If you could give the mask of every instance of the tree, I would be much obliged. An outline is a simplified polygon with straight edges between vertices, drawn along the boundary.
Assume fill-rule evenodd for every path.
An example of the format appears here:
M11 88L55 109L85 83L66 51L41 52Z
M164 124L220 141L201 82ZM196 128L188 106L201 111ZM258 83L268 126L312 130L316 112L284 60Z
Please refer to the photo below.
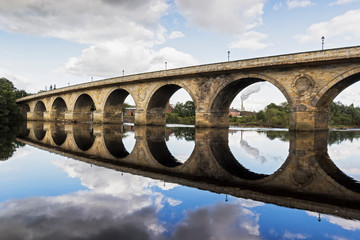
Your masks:
M16 103L16 92L15 94L16 89L11 81L10 81L5 78L0 78L0 124L6 124L11 123L11 122L19 117L19 109Z
M183 117L188 117L195 116L195 103L194 105L193 101L188 101L184 104L179 102L175 105L173 112L178 114L178 116Z

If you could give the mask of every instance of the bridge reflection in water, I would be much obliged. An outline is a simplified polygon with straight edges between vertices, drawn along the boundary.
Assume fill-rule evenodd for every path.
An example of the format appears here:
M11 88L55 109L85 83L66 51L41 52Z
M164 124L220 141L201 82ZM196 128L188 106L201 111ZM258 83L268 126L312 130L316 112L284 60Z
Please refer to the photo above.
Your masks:
M237 160L230 150L228 142L228 129L193 129L182 134L189 139L193 139L195 143L194 149L189 158L184 162L180 161L173 156L166 145L166 140L169 134L167 128L163 127L111 125L93 125L87 124L65 125L57 125L53 123L33 122L28 122L18 137L18 141L55 153L78 160L104 167L143 176L206 190L278 205L338 216L351 219L360 219L360 184L345 174L333 163L327 152L327 146L328 132L308 132L288 133L290 137L290 145L289 154L286 160L279 169L272 174L261 174L250 171L241 164L241 159ZM126 149L123 140L126 130L134 132L136 142L132 150Z

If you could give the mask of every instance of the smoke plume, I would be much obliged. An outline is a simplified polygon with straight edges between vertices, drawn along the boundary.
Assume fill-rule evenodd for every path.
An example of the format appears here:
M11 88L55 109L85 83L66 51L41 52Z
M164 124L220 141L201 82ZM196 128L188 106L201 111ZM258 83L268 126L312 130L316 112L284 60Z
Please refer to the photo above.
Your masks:
M260 84L255 84L253 85L252 85L246 88L242 91L240 97L241 95L241 100L243 101L247 99L248 99L248 97L252 94L257 92L260 91Z

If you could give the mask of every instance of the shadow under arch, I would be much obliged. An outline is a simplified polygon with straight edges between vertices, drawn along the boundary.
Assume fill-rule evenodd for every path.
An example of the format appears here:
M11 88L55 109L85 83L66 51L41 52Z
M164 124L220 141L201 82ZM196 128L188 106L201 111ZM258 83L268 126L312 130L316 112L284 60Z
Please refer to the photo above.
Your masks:
M342 171L336 165L331 159L327 152L318 152L316 155L316 159L319 165L324 171L325 173L342 186L346 187L346 188L358 193L360 193L360 183L358 182L354 179L347 175Z
M210 111L214 122L218 122L218 125L222 127L227 127L229 124L228 117L230 105L235 98L242 90L251 85L255 83L264 82L268 82L282 93L286 100L291 106L292 102L292 99L284 87L277 83L277 81L268 77L264 75L251 74L247 76L234 76L235 80L231 82L216 92L214 99L211 105Z
M228 129L219 129L216 133L211 136L210 143L210 147L212 154L221 167L225 170L232 175L245 180L258 180L266 178L271 175L264 174L260 174L256 173L250 171L239 163L234 156L231 151L228 142Z
M183 163L177 160L172 154L167 146L166 141L168 134L165 127L147 126L146 129L146 140L148 148L150 152L150 153L157 162L166 167L174 168L184 164L188 161L187 160ZM194 149L191 155L193 154L195 149ZM188 159L192 158L190 156Z
M67 136L67 134L65 130L65 125L57 125L52 129L51 130L51 134L53 141L57 146L61 146L66 140Z
M95 109L95 104L93 100L88 94L84 93L77 98L77 99L74 106L73 115L73 120L76 122L89 122L93 121L93 111L97 109Z
M67 105L66 104L63 98L59 97L57 97L54 101L52 105L52 110L51 110L54 114L55 120L61 119L59 120L65 120L65 112L68 111Z
M46 130L44 130L44 126L41 122L41 124L36 124L34 127L33 132L34 130L34 134L36 138L36 139L40 141L43 140L46 134Z
M96 137L93 132L93 129L91 125L89 124L81 124L83 125L79 125L79 127L74 127L73 134L74 139L77 146L80 150L85 151L89 150L93 145Z
M105 145L105 146L111 155L116 158L124 158L131 154L129 152L126 148L122 140L125 134L124 127L123 125L109 125L111 126L106 126L103 131L103 137Z
M41 101L38 101L35 106L34 111L34 112L36 116L36 120L43 120L44 114L44 113L46 110L45 104Z
M172 95L177 91L182 88L184 88L189 95L191 96L192 100L194 103L196 109L196 102L195 104L194 99L191 95L187 89L179 85L173 84L167 84L162 86L155 91L150 98L146 111L146 121L147 125L155 125L162 126L166 125L166 107Z
M115 89L110 93L105 102L104 109L104 122L107 123L122 123L123 121L123 116L122 107L126 98L130 95L131 96L129 92L123 89Z

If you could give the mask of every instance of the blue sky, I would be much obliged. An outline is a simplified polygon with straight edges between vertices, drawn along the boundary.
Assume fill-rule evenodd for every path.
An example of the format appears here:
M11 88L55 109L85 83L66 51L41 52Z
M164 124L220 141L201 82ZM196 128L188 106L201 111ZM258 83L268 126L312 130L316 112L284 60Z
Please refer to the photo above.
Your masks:
M166 61L168 68L172 68L217 62L227 61L227 52L230 51L230 60L235 60L321 49L321 36L325 36L325 48L333 48L360 45L360 0L334 0L326 1L304 0L202 0L198 1L188 0L150 0L146 1L134 0L80 0L76 1L18 0L9 1L1 0L0 9L0 76L6 77L15 83L16 87L31 92L36 92L55 83L58 88L68 85L122 75L122 69L126 75L163 69ZM357 101L356 97L360 94L360 86L354 86L338 99L347 104ZM281 94L265 85L258 94L273 96L275 102L286 101ZM248 106L256 110L265 100L256 102L250 98Z

